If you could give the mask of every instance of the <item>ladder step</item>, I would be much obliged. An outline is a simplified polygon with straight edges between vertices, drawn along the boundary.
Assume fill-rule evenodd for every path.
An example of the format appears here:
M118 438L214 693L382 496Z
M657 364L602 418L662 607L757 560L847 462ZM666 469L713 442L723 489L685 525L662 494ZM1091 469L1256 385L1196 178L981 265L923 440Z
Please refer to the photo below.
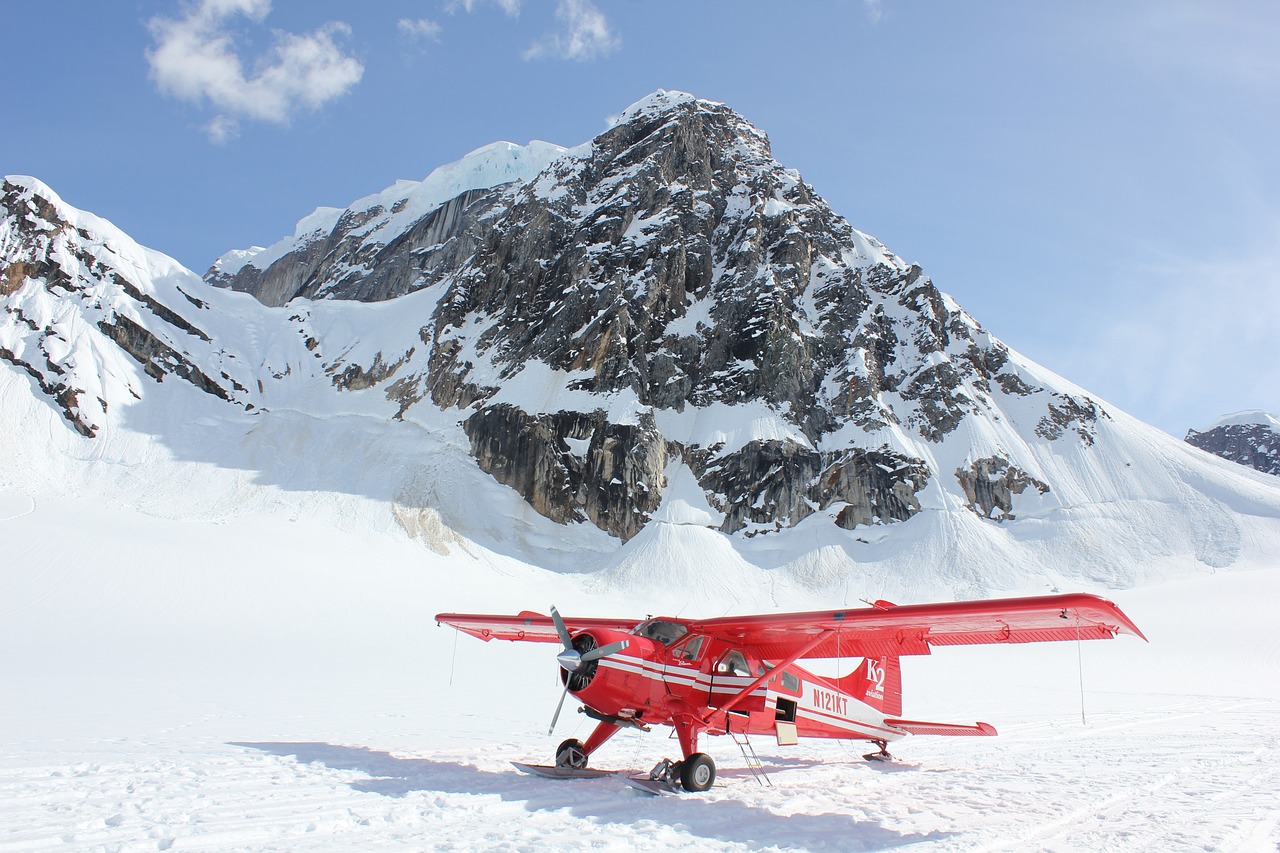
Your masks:
M736 732L729 728L728 732L738 746L748 768L760 785L772 787L772 782L764 768L762 761L758 758L746 732Z

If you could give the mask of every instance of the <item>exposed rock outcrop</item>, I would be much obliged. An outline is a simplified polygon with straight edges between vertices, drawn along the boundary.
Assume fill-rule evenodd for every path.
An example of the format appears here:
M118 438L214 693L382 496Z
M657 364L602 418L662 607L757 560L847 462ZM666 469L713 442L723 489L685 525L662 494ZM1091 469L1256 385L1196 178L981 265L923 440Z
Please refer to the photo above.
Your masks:
M1014 520L1013 498L1031 487L1040 494L1046 494L1051 490L1046 483L1028 474L1001 457L987 457L975 460L966 468L957 468L955 475L964 492L968 507L984 517L1003 521Z
M1203 431L1189 430L1185 440L1194 446L1225 459L1271 474L1280 475L1280 419L1268 413L1260 411L1249 411L1226 416L1218 423Z

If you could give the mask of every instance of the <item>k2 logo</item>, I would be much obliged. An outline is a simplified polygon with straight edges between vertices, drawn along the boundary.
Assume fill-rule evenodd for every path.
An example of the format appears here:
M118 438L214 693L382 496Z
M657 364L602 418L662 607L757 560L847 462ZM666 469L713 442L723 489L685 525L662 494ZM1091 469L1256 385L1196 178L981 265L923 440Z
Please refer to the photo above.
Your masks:
M868 681L875 685L876 689L882 691L884 686L885 674L884 668L876 661L871 659L866 659L866 677Z

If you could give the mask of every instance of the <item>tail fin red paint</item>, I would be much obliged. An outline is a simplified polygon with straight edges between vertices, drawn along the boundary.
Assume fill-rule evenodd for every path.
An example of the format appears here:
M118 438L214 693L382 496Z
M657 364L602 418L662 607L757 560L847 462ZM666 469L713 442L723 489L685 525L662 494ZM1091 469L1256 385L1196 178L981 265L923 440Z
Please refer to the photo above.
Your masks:
M853 672L837 681L840 689L889 717L902 714L902 683L900 659L897 655L878 658L866 658Z

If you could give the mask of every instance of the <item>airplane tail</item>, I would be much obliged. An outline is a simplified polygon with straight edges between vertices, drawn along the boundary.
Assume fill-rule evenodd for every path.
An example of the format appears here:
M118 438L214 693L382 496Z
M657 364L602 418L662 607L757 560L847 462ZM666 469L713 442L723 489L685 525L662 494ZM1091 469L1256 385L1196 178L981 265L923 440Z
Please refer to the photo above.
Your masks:
M902 714L902 683L900 658L896 656L886 656L878 658L867 658L850 674L837 680L838 688L891 718Z

